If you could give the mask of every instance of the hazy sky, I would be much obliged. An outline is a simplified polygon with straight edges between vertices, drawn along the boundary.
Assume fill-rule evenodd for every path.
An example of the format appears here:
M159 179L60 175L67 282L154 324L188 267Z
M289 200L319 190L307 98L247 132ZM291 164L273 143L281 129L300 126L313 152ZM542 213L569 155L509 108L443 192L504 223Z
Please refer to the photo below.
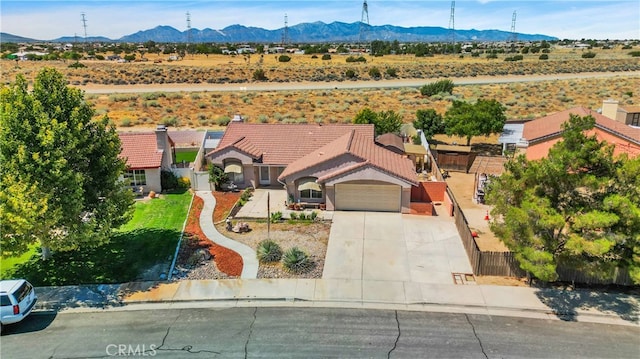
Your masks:
M326 23L337 21L350 23L360 21L362 14L362 0L346 0L250 1L243 0L229 1L166 0L156 1L115 0L109 1L59 1L1 0L0 5L0 31L15 35L44 40L54 39L63 36L85 36L80 13L85 13L88 36L104 36L114 39L142 30L150 29L160 25L168 25L182 31L187 29L186 12L190 13L191 27L198 29L220 29L233 24L260 27L273 30L284 27L284 17L287 13L289 26L305 22L322 21ZM640 0L616 1L526 1L468 0L455 2L455 28L485 30L492 29L511 31L513 11L517 12L516 31L520 33L549 35L564 39L640 39ZM411 1L389 0L368 0L369 23L373 25L420 26L449 26L451 2L439 0L415 0Z

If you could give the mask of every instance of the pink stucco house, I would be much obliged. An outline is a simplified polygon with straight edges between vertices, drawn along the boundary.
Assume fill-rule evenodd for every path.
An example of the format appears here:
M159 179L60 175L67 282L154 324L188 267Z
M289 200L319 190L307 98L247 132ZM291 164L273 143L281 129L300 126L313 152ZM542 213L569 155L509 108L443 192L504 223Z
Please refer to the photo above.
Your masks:
M374 142L374 125L259 124L230 122L217 148L207 154L207 158L214 164L223 168L232 182L240 188L253 187L272 187L285 188L291 201L312 204L320 204L328 210L360 210L411 213L411 189L418 184L415 165L407 156L393 152Z
M640 155L640 127L630 126L623 122L614 120L595 111L582 107L577 107L562 111L524 123L523 136L523 141L521 141L520 150L525 151L527 160L533 160L546 157L551 147L562 138L562 124L569 120L571 114L577 115L582 117L590 115L596 119L595 127L590 131L589 135L595 134L600 141L604 141L615 146L614 151L614 155L625 154L632 158Z

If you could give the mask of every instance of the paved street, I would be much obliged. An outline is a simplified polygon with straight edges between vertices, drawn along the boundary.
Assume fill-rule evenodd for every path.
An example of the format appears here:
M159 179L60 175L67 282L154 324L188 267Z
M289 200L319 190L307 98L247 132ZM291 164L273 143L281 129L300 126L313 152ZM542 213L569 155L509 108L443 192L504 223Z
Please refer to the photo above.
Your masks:
M467 314L447 314L382 310L295 308L263 308L248 307L224 309L164 309L114 312L72 313L30 316L21 326L7 327L2 339L0 353L2 358L75 358L125 356L152 356L172 358L248 358L257 357L280 358L342 357L355 358L560 358L638 358L640 329L632 327Z
M323 275L323 279L338 279L409 282L435 284L453 284L452 273L473 273L470 264L452 218L448 217L434 217L375 212L339 212L334 213Z

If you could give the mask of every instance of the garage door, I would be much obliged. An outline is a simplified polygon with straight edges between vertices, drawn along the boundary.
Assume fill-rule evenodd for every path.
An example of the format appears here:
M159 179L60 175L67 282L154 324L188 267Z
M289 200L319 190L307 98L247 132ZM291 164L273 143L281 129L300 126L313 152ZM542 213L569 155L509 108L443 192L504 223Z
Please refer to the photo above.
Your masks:
M382 211L387 212L400 212L401 204L401 187L397 185L375 185L353 184L337 184L335 192L336 202L336 210Z

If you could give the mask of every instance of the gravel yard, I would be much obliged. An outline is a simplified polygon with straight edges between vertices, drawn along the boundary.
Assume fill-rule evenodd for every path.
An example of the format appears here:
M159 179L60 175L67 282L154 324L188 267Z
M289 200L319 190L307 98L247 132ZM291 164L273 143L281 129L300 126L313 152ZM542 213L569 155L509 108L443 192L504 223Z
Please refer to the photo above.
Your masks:
M306 252L315 264L313 268L305 273L297 274L293 274L286 271L280 262L273 264L260 264L258 272L258 278L321 278L323 270L329 235L331 224L328 222L292 223L281 222L283 223L271 223L270 238L279 244L284 252L293 247L297 247ZM267 239L267 223L261 222L247 221L251 229L249 233L235 233L226 231L224 225L217 226L218 231L229 237L250 247L255 250L260 242Z

